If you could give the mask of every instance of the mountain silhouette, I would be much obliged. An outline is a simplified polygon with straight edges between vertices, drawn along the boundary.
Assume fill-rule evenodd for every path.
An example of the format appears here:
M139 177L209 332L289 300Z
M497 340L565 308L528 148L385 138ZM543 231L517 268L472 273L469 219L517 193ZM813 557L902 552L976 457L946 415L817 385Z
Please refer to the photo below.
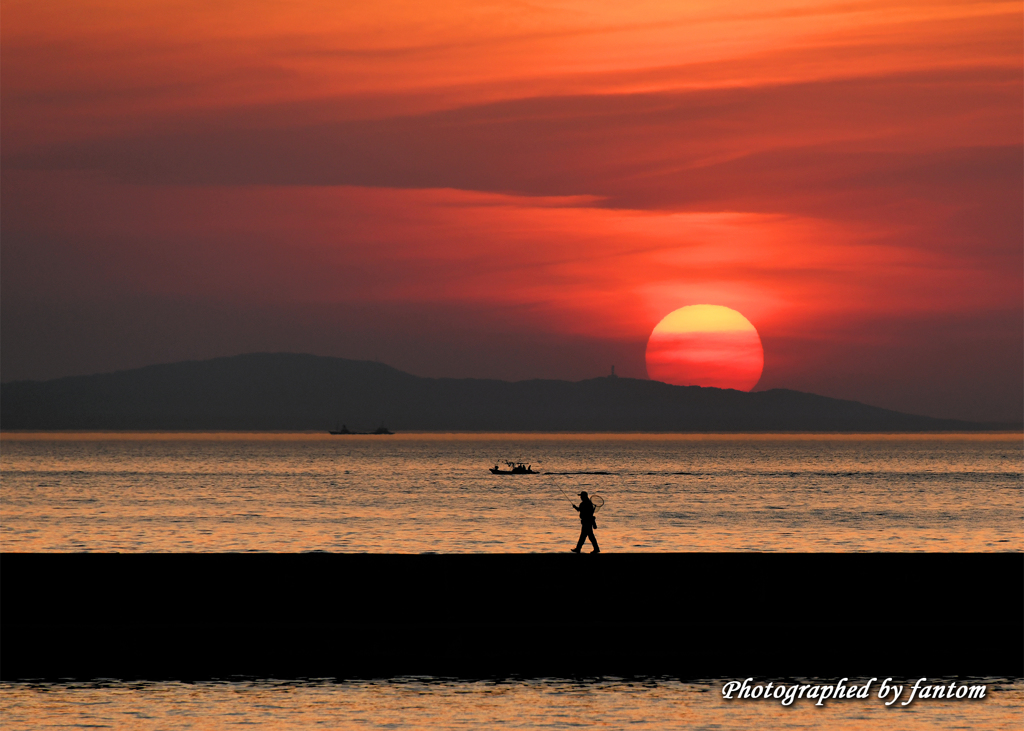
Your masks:
M608 377L573 382L554 380L507 381L417 377L380 363L300 354L262 353L150 366L112 373L50 380L9 382L0 386L0 428L7 430L329 430L342 423L363 431L384 425L395 431L591 431L620 432L811 431L945 431L986 429L993 425L911 415L854 402L783 389L749 393L725 389L670 385L656 381Z

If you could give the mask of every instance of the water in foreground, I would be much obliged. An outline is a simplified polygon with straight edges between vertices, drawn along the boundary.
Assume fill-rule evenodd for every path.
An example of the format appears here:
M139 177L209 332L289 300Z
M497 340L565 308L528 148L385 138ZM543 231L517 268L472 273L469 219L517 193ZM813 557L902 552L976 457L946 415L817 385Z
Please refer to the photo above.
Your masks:
M617 552L716 551L1022 551L1022 435L411 435L347 437L311 434L4 434L0 443L2 515L0 542L4 551L274 551L502 553L563 551L573 544L580 524L567 499L584 489L608 500L599 515L597 534L604 550ZM503 458L530 463L539 475L495 476L487 469Z
M995 678L957 679L961 682L987 685L985 700L918 700L905 707L896 704L887 707L875 697L828 702L819 708L809 701L797 701L787 708L775 701L723 700L722 681L684 682L669 679L515 680L463 681L426 678L399 678L390 680L353 682L246 680L194 683L133 683L112 681L88 683L0 683L0 709L7 731L53 728L113 728L129 730L246 727L284 729L567 729L577 728L650 729L877 729L1017 729L1024 700L1024 681ZM820 682L804 678L786 682Z

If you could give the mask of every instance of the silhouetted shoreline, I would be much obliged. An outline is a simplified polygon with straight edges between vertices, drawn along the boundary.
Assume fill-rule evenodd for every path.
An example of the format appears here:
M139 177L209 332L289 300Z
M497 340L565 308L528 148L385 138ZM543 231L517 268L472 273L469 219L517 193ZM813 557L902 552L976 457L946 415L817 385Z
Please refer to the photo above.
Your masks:
M970 422L905 414L855 402L782 389L750 393L712 388L674 386L654 381L604 377L577 382L538 380L514 382L474 379L419 378L379 363L298 354L254 354L209 360L153 366L114 373L37 382L13 382L0 385L0 427L4 430L327 431L342 418L357 424L386 424L397 432L436 431L502 432L948 432L1017 430L1021 425Z

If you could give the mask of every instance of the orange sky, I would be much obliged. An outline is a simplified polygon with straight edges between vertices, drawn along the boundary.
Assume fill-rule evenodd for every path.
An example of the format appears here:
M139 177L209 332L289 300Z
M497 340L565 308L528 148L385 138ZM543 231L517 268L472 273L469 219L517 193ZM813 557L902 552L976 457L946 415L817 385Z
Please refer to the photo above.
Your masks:
M686 304L715 303L739 310L756 326L764 344L764 373L757 389L786 386L921 413L983 419L1021 419L1024 340L1022 234L1024 96L1021 4L976 2L557 3L379 3L344 9L337 3L3 2L0 32L3 246L0 368L4 380L51 377L257 350L291 350L381 360L420 375L585 378L608 372L643 378L646 338L663 315Z

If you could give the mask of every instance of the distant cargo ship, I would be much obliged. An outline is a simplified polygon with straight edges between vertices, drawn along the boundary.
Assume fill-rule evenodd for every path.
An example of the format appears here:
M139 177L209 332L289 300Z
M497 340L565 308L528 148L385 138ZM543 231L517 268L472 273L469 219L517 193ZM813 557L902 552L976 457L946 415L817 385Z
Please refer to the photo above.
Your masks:
M343 424L339 429L328 431L332 435L392 435L394 433L382 425L372 432L357 432L349 430L346 425Z

